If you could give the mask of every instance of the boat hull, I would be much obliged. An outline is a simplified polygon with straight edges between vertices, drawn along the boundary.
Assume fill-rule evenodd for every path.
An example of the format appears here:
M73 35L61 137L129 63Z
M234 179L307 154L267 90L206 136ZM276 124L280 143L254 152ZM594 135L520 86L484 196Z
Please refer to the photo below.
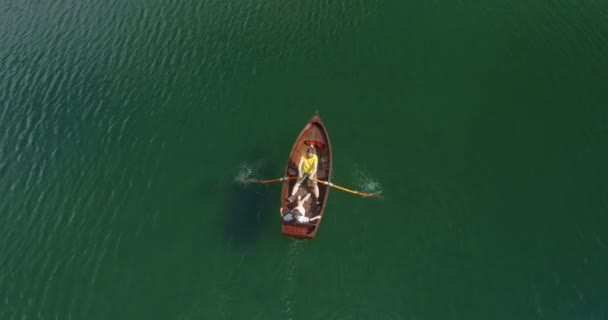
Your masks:
M323 184L318 184L319 192L319 204L317 205L314 197L312 185L307 181L301 184L298 193L302 196L309 192L311 193L311 199L304 204L306 210L305 214L309 219L320 215L320 219L311 221L308 223L288 222L283 219L283 215L289 212L295 205L295 201L291 203L288 199L293 189L298 175L298 165L301 157L310 145L314 146L318 159L317 180L331 180L332 158L331 144L324 124L319 116L315 115L306 125L300 133L291 150L285 172L285 177L292 178L284 181L282 186L281 209L280 209L282 228L282 233L289 237L301 239L311 239L315 237L319 229L327 203L329 192L329 187Z

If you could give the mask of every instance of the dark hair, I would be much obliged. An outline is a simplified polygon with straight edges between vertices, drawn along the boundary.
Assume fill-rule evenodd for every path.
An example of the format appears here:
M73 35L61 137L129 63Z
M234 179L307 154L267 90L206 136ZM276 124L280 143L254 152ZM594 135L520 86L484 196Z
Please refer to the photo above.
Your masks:
M307 151L307 154L309 152L314 153L314 147L313 146L309 146L306 151Z
M302 215L302 213L296 208L295 207L292 211L292 216L293 214L294 218L298 218L297 217Z

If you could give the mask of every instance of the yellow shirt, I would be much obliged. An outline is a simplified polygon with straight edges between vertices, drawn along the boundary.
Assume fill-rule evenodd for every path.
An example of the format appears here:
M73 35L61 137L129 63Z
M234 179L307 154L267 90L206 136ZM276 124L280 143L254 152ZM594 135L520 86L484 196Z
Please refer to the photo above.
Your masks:
M301 169L303 174L308 174L308 175L312 174L313 171L315 167L318 163L318 159L317 155L313 154L312 158L308 158L306 154L305 154L301 156L302 164L302 169Z

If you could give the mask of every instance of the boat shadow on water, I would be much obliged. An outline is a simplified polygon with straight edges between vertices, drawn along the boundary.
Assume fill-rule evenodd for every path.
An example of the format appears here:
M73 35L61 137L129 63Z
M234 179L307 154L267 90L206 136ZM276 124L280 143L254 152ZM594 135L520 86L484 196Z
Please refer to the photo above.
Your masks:
M272 226L276 227L278 223L273 223L278 219L278 215L273 208L278 208L280 203L278 198L280 195L280 183L267 185L257 184L247 184L241 183L234 181L230 187L227 199L227 204L222 215L226 217L224 231L224 235L227 242L231 245L240 248L245 248L255 243L263 232L271 232ZM269 153L258 149L257 151L248 153L244 158L247 163L252 163L253 172L262 177L275 177L280 170L278 163L279 162L259 159L270 159Z

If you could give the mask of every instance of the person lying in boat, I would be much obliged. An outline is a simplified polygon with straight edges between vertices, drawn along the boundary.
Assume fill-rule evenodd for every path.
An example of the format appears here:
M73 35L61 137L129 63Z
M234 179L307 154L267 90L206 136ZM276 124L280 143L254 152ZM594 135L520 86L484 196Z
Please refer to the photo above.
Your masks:
M307 223L311 221L317 220L321 218L321 214L312 218L305 217L305 209L303 205L310 197L310 192L304 198L298 197L297 201L297 206L289 212L283 216L283 220L289 222L295 219L300 223Z
M319 189L316 181L312 180L317 178L318 158L314 151L314 146L309 146L306 151L306 153L301 156L300 161L298 167L298 179L293 188L289 201L293 202L294 198L297 193L302 182L307 179L312 184L317 206L319 203Z

